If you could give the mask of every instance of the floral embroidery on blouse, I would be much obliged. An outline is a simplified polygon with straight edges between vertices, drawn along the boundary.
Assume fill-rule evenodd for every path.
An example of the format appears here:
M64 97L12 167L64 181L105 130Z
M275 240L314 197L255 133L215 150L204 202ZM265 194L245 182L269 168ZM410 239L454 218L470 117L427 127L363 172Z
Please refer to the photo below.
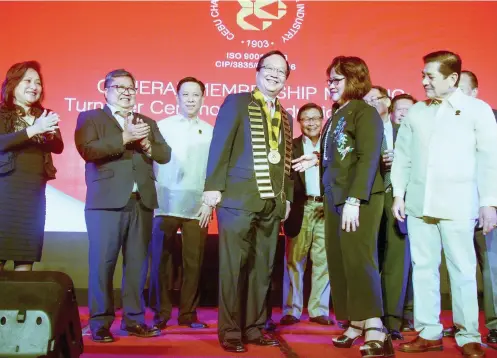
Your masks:
M354 150L354 148L350 146L347 146L348 138L348 136L344 133L344 129L346 125L346 120L345 122L344 117L341 117L338 122L336 127L333 133L333 137L334 141L337 145L337 150L340 155L342 160L344 159L346 155Z

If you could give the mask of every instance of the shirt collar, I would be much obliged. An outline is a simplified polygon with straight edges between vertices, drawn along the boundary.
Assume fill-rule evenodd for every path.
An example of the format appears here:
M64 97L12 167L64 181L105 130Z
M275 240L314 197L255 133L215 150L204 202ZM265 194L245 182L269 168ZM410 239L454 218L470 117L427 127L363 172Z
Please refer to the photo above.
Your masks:
M107 102L107 106L111 111L112 115L114 115L119 112L120 112L120 110L116 108L117 107L111 105L108 103ZM133 111L130 111L130 113L133 113Z
M200 120L198 116L192 119L183 115L179 113L181 123L182 122L186 122L198 124Z
M452 106L450 107L456 108L458 105L461 99L463 99L465 95L462 92L458 87L453 93L449 95L449 97L442 101L434 99L430 99L426 102L428 106L440 104L443 102L447 102Z
M320 139L317 140L319 141L317 141L315 146L312 143L311 139L307 136L304 134L302 134L303 139L303 143L305 144L309 144L315 147L320 147L319 146L320 142Z
M274 104L272 105L276 105L276 98L270 98L263 93L262 92L261 90L261 92L263 96L266 103L269 101L270 101Z

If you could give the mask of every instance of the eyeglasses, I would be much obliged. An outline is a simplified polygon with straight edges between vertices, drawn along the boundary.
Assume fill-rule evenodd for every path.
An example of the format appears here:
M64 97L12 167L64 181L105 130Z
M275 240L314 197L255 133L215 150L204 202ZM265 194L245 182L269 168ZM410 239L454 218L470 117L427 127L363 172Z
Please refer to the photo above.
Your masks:
M308 125L312 123L320 123L322 121L322 117L314 117L310 118L306 118L301 120L301 121L304 125Z
M115 85L112 85L108 87L111 88L115 88L118 94L123 94L127 91L130 95L135 95L137 91L137 89L132 87L128 87Z
M388 97L386 96L383 96L379 97L374 97L366 100L365 98L365 102L369 104L375 103L377 103L382 99Z
M286 78L286 71L277 68L265 66L261 66L262 69L267 73L275 74L279 77L284 78Z
M341 78L328 79L327 82L328 86L331 86L333 84L335 86L337 86L341 81L345 79L345 77Z

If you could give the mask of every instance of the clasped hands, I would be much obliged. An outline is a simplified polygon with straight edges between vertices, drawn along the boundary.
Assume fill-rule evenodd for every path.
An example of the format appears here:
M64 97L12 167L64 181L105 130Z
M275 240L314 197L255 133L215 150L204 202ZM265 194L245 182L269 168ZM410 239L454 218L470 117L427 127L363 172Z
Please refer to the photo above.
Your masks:
M46 135L50 140L53 136L58 128L58 123L60 122L60 118L58 114L54 112L47 113L49 112L45 109L39 118L37 118L31 127L28 127L27 133L30 138L35 135Z
M136 122L137 123L133 125L132 118L127 118L125 122L123 133L123 141L124 145L135 141L139 141L141 147L144 152L148 153L151 149L151 143L147 136L150 134L150 126L146 123L140 118L137 118Z

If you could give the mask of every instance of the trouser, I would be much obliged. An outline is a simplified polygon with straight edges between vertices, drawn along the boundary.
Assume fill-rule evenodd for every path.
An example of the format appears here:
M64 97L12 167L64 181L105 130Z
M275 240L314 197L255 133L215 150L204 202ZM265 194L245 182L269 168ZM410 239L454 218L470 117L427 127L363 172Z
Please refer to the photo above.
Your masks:
M459 330L455 337L459 346L472 342L482 342L478 329L478 308L476 278L476 257L473 242L475 220L441 220L433 218L417 218L410 215L407 219L413 270L414 310L414 320L415 328L423 339L434 340L441 338L443 327L439 318L441 308L440 285L440 273L441 255L442 247L445 253L451 286L454 323Z
M121 209L101 210L85 210L85 217L89 241L89 289L90 329L96 330L102 327L109 329L115 317L113 302L113 289L112 285L115 268L119 253L122 247L123 262L122 293L124 323L129 326L145 322L145 307L143 294L148 268L147 252L152 230L153 211L145 207L139 199L131 198L126 207Z
M307 201L304 207L304 214L301 229L299 233L296 237L286 237L286 243L283 286L283 315L290 315L300 318L303 307L303 280L307 262L308 254L312 262L311 292L308 303L308 311L310 317L329 315L330 289L329 277L325 245L323 203L311 201Z
M199 283L204 252L205 242L207 235L207 228L200 228L199 220L168 216L156 216L154 220L151 250L150 299L150 305L155 314L155 321L169 320L172 308L171 289L173 278L173 255L178 228L182 231L182 256L183 274L178 319L179 323L195 321L197 317L196 309L200 301Z
M240 339L244 337L250 340L259 338L267 318L267 296L270 282L281 219L274 214L275 200L269 199L261 212L256 213L238 209L219 207L217 211L219 234L219 296L218 319L218 335L220 340L227 339Z

